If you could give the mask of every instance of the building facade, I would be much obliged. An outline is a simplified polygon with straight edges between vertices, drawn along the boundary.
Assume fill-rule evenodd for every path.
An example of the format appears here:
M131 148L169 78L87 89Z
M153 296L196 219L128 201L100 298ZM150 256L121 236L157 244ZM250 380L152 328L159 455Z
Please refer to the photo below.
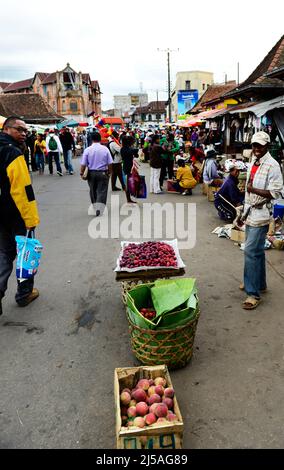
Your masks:
M214 76L212 72L198 71L186 71L184 72L178 72L176 75L176 82L174 90L171 97L171 103L172 117L174 121L178 121L179 111L178 100L180 92L188 92L192 91L192 93L196 94L198 100L203 95L208 88L212 85L214 80Z
M130 111L134 111L136 107L142 107L147 105L148 103L148 97L147 93L130 93L127 95L114 95L114 108L116 109L119 116L123 116L125 113L129 113Z
M19 82L13 83L6 87L2 93L36 93L43 97L48 104L54 111L67 119L74 119L78 121L86 121L89 114L93 112L96 114L101 114L101 93L98 81L91 81L90 75L86 73L77 72L68 64L63 70L51 73L36 72L33 78Z
M132 122L137 123L160 124L165 122L166 118L166 101L154 101L145 106L141 107L137 107L132 116Z

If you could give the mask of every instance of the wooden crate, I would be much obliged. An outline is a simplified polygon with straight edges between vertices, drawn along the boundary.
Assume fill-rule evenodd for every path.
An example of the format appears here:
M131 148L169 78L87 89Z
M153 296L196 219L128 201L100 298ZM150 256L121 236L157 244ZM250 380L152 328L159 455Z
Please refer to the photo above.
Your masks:
M215 198L214 197L214 192L217 192L220 188L221 187L208 186L208 191L207 195L208 201L213 202L214 202Z
M114 374L114 388L116 415L116 441L118 449L181 449L182 445L183 431L184 427L182 418L176 397L174 397L174 408L173 410L179 421L164 424L145 426L145 428L132 427L130 428L122 426L121 418L120 397L120 393L124 388L128 388L132 389L137 382L143 378L150 379L154 379L158 377L165 377L168 387L173 387L167 366L162 365L158 366L148 366L124 368L116 368Z
M204 183L202 185L202 194L207 196L208 194L208 184Z
M240 243L244 243L245 241L245 232L240 230L232 229L231 231L231 235L230 239L233 241Z

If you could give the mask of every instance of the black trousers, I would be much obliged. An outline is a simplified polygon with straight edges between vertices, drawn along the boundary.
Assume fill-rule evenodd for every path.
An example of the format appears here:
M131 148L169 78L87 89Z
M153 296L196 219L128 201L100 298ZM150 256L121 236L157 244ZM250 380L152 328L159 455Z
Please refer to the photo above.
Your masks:
M0 295L4 296L6 289L7 291L8 280L13 270L13 263L16 257L16 246L15 235L26 235L26 229L24 223L20 222L15 224L4 224L0 222ZM16 301L18 302L22 300L26 297L32 292L34 283L34 277L21 282L18 281L18 285L17 292L15 296Z
M90 170L88 174L88 182L90 190L90 197L92 204L97 204L95 203L106 205L108 188L109 178L108 174L104 171Z
M119 179L122 189L125 190L125 184L123 179L122 168L122 164L120 163L114 163L112 166L112 170L111 181L112 189L113 191L116 186L116 182L117 178Z

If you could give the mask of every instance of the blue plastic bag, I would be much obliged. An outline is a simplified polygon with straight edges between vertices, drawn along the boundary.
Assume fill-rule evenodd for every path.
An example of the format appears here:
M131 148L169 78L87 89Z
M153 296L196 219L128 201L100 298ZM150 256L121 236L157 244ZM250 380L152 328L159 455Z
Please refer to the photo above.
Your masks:
M18 279L28 279L33 277L37 272L40 262L43 247L37 239L33 238L29 238L27 232L27 236L15 236L17 247L16 275Z

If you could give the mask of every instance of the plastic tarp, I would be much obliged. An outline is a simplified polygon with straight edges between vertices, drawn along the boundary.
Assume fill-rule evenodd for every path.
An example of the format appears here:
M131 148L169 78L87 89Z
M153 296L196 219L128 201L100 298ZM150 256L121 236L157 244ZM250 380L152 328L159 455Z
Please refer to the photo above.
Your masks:
M56 125L56 127L60 130L64 127L75 127L79 126L79 122L74 120L75 119L69 119L71 120L66 120L61 122Z
M254 113L257 117L261 117L267 113L269 111L279 108L283 108L284 106L284 96L282 96L254 105L246 107L248 108L238 109L233 109L229 110L230 115L231 114L242 113L250 112Z

